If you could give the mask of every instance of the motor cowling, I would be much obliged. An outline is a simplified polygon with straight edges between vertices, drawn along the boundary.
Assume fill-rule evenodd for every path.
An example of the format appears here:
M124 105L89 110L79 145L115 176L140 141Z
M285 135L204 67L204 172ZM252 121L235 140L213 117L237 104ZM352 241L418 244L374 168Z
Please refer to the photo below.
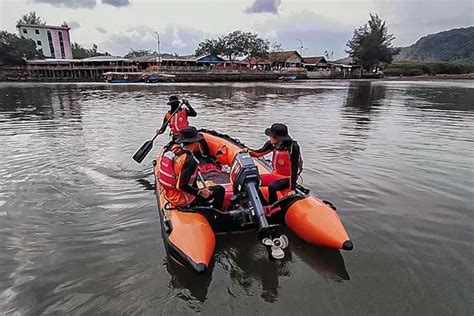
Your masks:
M246 185L251 183L255 184L255 188L259 188L260 180L257 166L255 164L252 157L247 153L238 153L234 159L231 169L230 174L230 178L233 188L234 194L237 194L245 190Z

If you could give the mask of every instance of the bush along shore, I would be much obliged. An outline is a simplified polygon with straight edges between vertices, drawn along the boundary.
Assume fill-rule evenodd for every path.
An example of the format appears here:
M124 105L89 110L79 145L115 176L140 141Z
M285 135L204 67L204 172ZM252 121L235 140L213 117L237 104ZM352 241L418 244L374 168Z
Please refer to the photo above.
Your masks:
M469 64L444 62L424 62L402 61L397 61L387 66L383 71L385 76L424 76L449 75L453 77L458 77L457 75L462 75L460 77L469 77L469 74L474 73L474 63Z

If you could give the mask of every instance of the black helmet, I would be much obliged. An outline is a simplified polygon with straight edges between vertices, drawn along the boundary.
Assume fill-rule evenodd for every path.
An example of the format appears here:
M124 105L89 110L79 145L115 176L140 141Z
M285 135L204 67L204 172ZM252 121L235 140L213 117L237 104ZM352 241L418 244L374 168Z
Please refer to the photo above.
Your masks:
M288 133L288 129L286 125L285 124L277 123L273 123L271 127L266 129L265 131L265 135L273 137L281 141L284 141L291 140L291 138Z
M172 106L175 105L179 104L179 97L175 95L173 95L169 97L169 100L167 104Z

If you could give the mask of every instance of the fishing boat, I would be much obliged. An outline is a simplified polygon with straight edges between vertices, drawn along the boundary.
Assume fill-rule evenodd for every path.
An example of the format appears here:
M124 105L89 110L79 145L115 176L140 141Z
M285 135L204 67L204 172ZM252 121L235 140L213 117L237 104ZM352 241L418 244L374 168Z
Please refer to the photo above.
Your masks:
M218 184L226 189L224 205L220 210L205 206L186 208L175 207L165 200L163 189L158 180L160 176L160 163L164 150L154 159L156 195L163 239L169 257L181 264L190 267L197 273L206 272L214 253L216 234L237 232L250 230L257 231L258 240L267 248L270 259L283 259L290 240L282 233L282 227L286 226L302 239L313 245L346 250L353 250L353 245L332 203L322 200L299 184L296 189L296 194L287 195L287 191L279 192L279 201L272 205L270 210L263 207L261 196L268 200L268 188L260 185L260 176L271 173L271 165L264 158L254 158L242 151L246 146L238 140L214 131L201 130L213 158L211 163L205 161L205 168L200 168L202 176L199 185L204 186Z

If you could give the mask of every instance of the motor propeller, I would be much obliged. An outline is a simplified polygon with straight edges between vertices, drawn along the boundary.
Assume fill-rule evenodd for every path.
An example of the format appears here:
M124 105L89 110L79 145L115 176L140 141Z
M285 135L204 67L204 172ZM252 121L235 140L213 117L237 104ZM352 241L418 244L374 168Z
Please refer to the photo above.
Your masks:
M283 249L287 248L289 244L289 241L286 235L282 235L277 238L272 239L267 237L262 239L262 242L265 246L270 247L271 252L271 256L275 259L283 259L285 255Z

